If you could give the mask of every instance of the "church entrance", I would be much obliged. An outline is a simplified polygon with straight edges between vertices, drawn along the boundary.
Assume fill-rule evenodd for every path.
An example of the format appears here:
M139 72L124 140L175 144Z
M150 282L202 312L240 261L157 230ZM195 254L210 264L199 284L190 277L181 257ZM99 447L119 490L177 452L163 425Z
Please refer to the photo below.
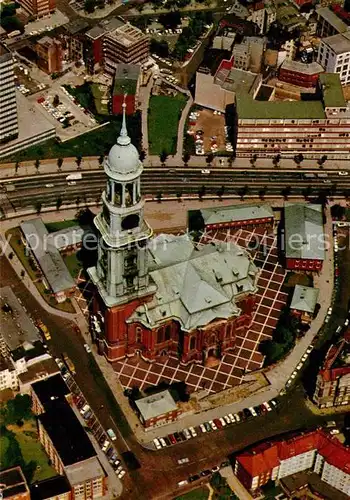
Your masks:
M218 356L218 349L215 347L211 347L207 349L205 358L204 363L204 365L208 367L212 367L217 366L220 362L220 360Z

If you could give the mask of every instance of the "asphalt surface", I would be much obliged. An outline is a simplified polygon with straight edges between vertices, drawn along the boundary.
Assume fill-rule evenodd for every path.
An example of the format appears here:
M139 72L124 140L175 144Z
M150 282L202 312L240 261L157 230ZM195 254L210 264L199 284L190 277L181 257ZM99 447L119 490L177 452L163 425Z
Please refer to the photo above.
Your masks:
M227 169L213 170L208 174L203 174L201 168L180 168L176 169L160 168L146 168L142 175L142 195L162 196L191 195L198 195L199 191L203 189L203 194L226 195L235 195L242 199L251 195L259 195L262 199L267 195L281 196L287 199L290 195L301 195L307 197L323 194L327 196L339 195L344 196L350 196L350 176L340 176L337 171L324 169L321 175L327 175L325 178L315 177L321 173L315 170L307 170L302 172L294 170L277 170L257 169L246 171ZM39 174L35 176L3 180L1 184L1 196L0 205L5 213L34 206L40 202L44 206L54 206L59 198L65 203L76 203L77 206L87 202L99 202L101 194L106 182L106 176L103 169L82 172L82 179L73 184L68 184L66 180L67 174L63 173ZM311 174L315 175L310 178L304 176Z
M215 432L215 437L208 433L201 435L194 439L157 452L143 449L127 431L121 426L122 437L119 432L115 447L121 453L131 449L141 464L141 468L128 473L123 480L124 490L121 498L130 499L168 499L179 493L177 483L202 470L219 464L233 452L266 438L286 431L314 427L331 418L313 414L305 404L303 388L299 385L282 398L278 413L272 412L259 417L259 426L256 420L251 420L235 426L229 426L222 430ZM64 350L75 364L77 371L76 380L105 429L112 427L111 416L116 414L114 404L98 383L94 374L91 370L90 359L83 346L84 340L79 333L75 332L71 323L48 315L27 292L24 286L3 257L0 261L1 278L3 285L10 284L34 319L41 318L48 327L52 336L49 347L53 354L59 356ZM342 414L330 417L341 424L343 420ZM189 458L189 464L178 465L178 459ZM115 417L114 423L119 424Z

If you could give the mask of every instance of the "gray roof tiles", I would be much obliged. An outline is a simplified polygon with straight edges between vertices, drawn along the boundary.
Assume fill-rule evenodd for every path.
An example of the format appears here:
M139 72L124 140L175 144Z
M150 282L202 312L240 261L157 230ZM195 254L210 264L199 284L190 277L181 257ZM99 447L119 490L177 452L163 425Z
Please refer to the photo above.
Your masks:
M311 314L314 312L317 302L319 294L319 289L300 285L297 284L295 287L291 303L290 308L300 311L307 312Z
M165 414L178 408L172 396L168 390L166 390L156 394L134 401L145 421L159 416Z

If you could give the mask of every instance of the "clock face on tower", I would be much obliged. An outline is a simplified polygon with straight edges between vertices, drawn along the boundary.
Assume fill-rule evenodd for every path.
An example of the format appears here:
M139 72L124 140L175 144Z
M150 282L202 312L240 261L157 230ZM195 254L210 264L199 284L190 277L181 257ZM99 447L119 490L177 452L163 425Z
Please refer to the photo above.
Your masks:
M121 226L123 230L128 230L133 229L139 225L139 216L136 214L131 214L122 219Z

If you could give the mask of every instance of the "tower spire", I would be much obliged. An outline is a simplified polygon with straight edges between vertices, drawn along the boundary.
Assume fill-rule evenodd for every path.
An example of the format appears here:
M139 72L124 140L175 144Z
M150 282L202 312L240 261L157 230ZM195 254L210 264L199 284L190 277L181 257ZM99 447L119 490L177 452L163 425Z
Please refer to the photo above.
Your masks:
M124 94L124 97L122 107L122 115L123 113L122 122L122 126L120 132L120 134L117 140L117 143L124 146L129 145L131 141L129 135L128 137L128 133L126 125L126 98L127 94Z

